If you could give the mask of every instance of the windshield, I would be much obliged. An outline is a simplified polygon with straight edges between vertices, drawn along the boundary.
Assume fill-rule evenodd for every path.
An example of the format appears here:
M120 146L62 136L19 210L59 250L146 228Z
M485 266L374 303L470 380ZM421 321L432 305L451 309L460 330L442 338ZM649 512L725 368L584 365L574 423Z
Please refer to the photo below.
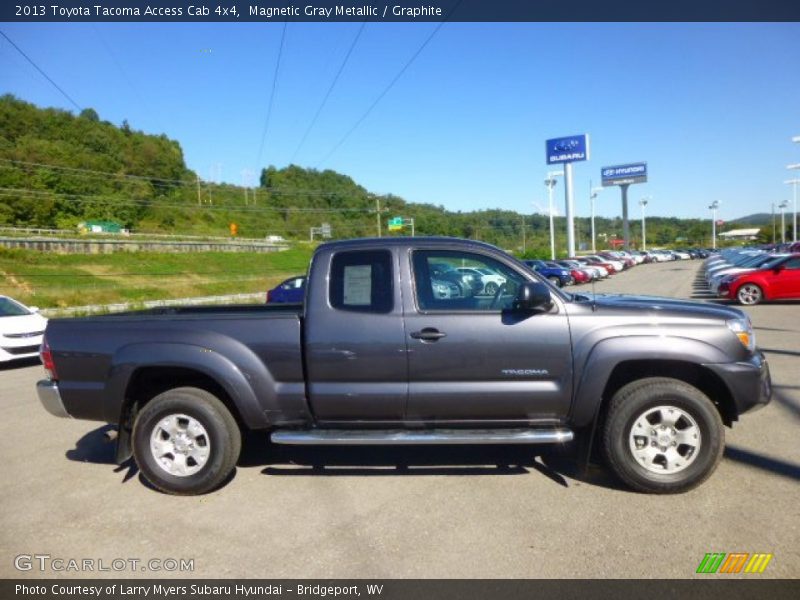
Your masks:
M32 314L25 307L11 299L6 297L0 297L0 317L17 316L22 316Z

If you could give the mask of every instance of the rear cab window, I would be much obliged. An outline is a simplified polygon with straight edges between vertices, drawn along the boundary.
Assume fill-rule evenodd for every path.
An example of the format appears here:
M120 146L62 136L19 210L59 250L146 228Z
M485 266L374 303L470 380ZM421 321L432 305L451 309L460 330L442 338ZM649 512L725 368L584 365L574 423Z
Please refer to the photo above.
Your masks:
M329 282L329 301L332 308L345 311L373 313L390 313L393 308L393 296L394 276L392 268L392 255L388 250L341 251L334 255L331 262Z

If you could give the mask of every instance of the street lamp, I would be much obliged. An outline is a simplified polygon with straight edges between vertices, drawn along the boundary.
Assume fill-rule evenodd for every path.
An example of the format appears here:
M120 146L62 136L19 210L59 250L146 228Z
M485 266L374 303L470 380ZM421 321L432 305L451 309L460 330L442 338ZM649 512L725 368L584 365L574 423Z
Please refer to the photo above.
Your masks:
M601 187L596 187L592 188L590 183L590 194L591 216L591 228L592 250L593 254L596 253L595 230L595 208L594 201L600 191L604 189Z
M556 177L565 175L563 171L552 171L548 173L547 178L543 181L548 188L549 202L549 214L550 236L551 260L555 260L555 246L554 229L553 206L553 189L557 182L555 178Z
M798 242L797 235L797 187L800 183L800 179L794 178L783 182L786 184L793 184L793 241ZM787 165L787 169L792 170L800 170L800 163ZM792 138L796 141L800 141L800 135L798 138Z
M783 200L778 206L781 210L781 243L786 243L785 234L785 210L788 206L788 200Z
M720 201L715 200L708 208L712 211L712 248L716 250L716 212L720 205Z
M646 251L646 231L645 212L645 208L648 203L652 198L651 196L647 196L640 199L639 203L641 207L642 233L642 251Z

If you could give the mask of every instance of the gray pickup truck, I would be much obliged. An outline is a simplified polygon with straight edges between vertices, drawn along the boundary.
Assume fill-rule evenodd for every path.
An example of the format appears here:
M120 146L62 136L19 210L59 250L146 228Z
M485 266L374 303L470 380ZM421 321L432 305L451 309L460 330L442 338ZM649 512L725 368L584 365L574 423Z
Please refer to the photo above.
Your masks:
M268 431L273 443L311 445L512 444L565 444L576 438L583 457L599 450L614 473L633 490L657 493L682 492L702 483L714 470L724 450L724 432L742 413L770 402L769 366L757 350L749 318L736 308L653 297L567 294L547 283L525 265L495 247L477 242L444 238L395 238L343 241L321 245L312 257L304 305L170 308L98 317L50 320L42 347L42 360L49 377L37 384L40 401L54 415L112 423L118 427L117 458L120 463L133 455L144 476L161 491L197 495L217 488L231 475L240 454L242 430Z

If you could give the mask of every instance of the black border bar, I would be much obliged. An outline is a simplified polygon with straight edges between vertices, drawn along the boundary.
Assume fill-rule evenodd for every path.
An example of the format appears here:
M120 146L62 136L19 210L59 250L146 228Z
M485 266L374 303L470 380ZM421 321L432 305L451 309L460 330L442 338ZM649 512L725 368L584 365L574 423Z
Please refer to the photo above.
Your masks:
M445 20L456 22L788 22L800 22L800 2L793 0L415 0L183 0L4 0L0 5L0 21L9 22L325 22L437 22Z
M637 580L633 579L571 580L430 580L254 580L209 579L119 580L110 579L88 580L76 579L0 580L0 597L6 600L232 600L318 599L349 600L359 599L404 600L415 598L430 600L530 600L535 598L582 599L628 598L654 594L659 600L685 600L715 598L730 600L788 600L800 597L800 580L761 579L757 576L701 576L685 580ZM271 588L269 593L237 593L236 586ZM43 593L21 592L19 586L42 588ZM381 593L369 593L368 586L381 586ZM213 593L213 587L228 589L221 593ZM121 593L122 587L136 590L129 593ZM68 593L82 587L89 591ZM92 588L101 588L99 594L90 592ZM174 593L164 594L163 589L169 589ZM113 585L116 593L108 592Z

